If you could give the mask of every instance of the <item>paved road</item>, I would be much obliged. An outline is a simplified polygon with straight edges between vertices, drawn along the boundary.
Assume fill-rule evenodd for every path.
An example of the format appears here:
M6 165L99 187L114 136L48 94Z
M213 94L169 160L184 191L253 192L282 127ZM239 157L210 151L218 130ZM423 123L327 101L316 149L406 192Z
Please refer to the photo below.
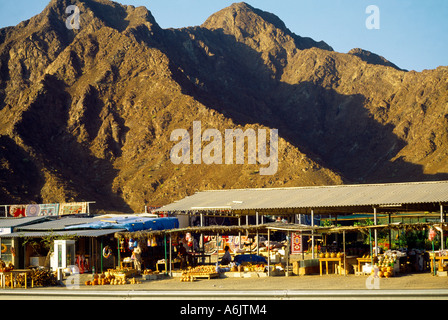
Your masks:
M432 300L448 300L448 289L394 290L292 290L288 289L282 290L252 290L248 291L236 290L200 290L188 291L170 290L166 291L160 290L148 291L138 290L125 290L107 291L103 290L57 289L47 289L34 290L14 289L12 290L0 290L0 300L75 300L79 299L98 300L140 300L144 299L155 300L265 300L292 300L296 299L305 300L309 299L316 300L351 300L355 299L360 300L411 300L416 299L423 300L427 299Z

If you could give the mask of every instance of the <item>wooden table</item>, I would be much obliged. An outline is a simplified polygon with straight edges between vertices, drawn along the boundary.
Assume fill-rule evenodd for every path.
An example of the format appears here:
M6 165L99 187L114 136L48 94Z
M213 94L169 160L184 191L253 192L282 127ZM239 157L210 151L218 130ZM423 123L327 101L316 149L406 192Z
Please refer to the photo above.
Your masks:
M448 260L448 256L434 256L436 257L430 256L431 272L433 272L434 268L433 258L434 259L435 259L438 266L438 271L442 271L443 269L443 262L444 260Z
M23 274L24 276L24 288L27 289L28 275L32 270L28 269L14 269L16 270L12 270L0 273L1 280L1 284L2 288L6 288L6 276L10 275L11 279L11 288L14 288L14 278L18 275ZM35 287L32 279L31 283L31 287Z
M361 272L362 271L361 266L362 263L371 262L372 262L372 258L368 257L370 258L357 258L358 264L358 272Z
M329 264L327 263L332 262L338 262L338 266L341 267L342 265L342 257L336 258L338 257L333 257L335 258L319 258L320 270L320 274L322 277L322 265L324 261L326 265L326 273L328 276L328 270ZM342 274L341 272L340 274Z
M206 258L208 258L209 264L211 264L211 257L212 255L207 253L201 252L190 252L189 254L191 257L193 261L193 265L195 265L199 264L198 261L201 257L203 260L204 263Z
M121 269L123 269L127 267L129 268L133 268L134 266L134 261L121 261L120 264Z

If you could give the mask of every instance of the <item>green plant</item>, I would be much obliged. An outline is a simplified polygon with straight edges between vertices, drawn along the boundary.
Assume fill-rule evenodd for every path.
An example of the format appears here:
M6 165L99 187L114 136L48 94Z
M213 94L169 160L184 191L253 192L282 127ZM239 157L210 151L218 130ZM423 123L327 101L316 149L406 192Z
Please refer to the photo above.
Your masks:
M23 242L23 246L29 245L32 249L34 253L42 256L45 255L49 256L54 250L54 240L77 240L79 236L75 235L57 235L52 232L38 240L32 237L26 237Z

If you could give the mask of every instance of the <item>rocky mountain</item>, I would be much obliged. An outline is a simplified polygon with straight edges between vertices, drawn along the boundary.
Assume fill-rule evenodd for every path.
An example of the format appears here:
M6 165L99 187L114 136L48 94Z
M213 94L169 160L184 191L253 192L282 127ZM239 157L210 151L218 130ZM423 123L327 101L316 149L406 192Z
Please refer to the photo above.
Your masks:
M35 203L92 200L97 202L96 209L126 212L142 211L144 206L162 205L182 198L199 190L227 188L266 187L445 179L447 175L448 67L418 72L402 70L382 57L360 49L345 54L336 52L327 44L293 34L278 17L243 3L236 3L212 15L200 26L178 29L162 29L147 8L127 6L106 0L52 0L42 13L16 26L0 29L0 203ZM200 121L203 129L212 128L224 133L226 129L278 129L278 171L272 175L259 175L261 164L173 164L169 154L175 143L169 139L175 129L193 130L193 121ZM80 29L68 29L66 7L75 4L80 9Z

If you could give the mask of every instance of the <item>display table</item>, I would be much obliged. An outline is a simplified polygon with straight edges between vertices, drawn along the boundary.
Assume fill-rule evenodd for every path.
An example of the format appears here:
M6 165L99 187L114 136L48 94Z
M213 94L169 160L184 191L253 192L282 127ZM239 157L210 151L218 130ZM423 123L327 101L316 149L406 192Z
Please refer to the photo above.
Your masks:
M0 272L1 282L2 289L6 287L6 277L9 276L11 280L10 283L10 288L14 288L14 281L18 275L23 275L24 277L24 288L27 289L28 281L28 274L33 270L27 269L17 269L8 271L2 272ZM34 287L34 284L32 280L31 283L31 287Z
M128 268L133 268L134 266L134 261L121 261L120 265L121 269Z
M342 267L342 257L336 257L332 258L319 258L320 274L322 277L322 265L325 261L326 269L326 273L328 276L329 262L337 262L338 266L338 267ZM343 273L338 273L341 274Z
M163 271L168 272L170 268L169 263L166 263L163 258L162 260L157 261L156 266L156 271L159 272ZM172 268L180 267L180 262L175 261L173 260L171 264ZM163 270L159 269L159 266L162 266L163 268Z
M211 264L211 257L212 255L208 253L200 252L190 252L189 255L191 256L193 263L193 265L197 265L199 264L198 260L202 258L203 262L201 263L205 263L205 259L208 258L208 263Z
M434 269L434 265L433 261L434 259L436 260L436 264L439 272L443 270L443 261L446 260L448 261L448 256L434 256L436 257L431 256L430 259L431 269L431 273Z
M361 266L362 263L366 263L370 262L370 263L372 262L372 258L368 257L370 258L357 258L358 264L358 271L360 272L362 271Z

